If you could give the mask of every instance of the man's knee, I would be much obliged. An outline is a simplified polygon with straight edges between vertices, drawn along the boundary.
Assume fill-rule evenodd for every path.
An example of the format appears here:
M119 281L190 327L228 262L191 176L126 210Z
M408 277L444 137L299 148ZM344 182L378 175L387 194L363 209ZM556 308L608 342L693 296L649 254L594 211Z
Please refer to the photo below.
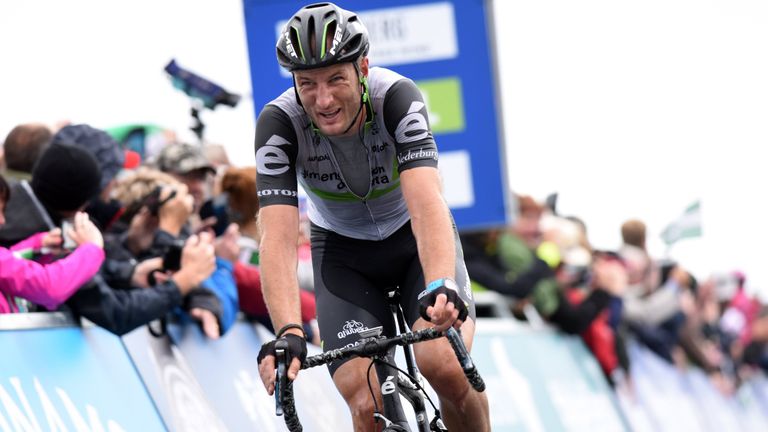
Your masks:
M362 418L371 417L374 410L374 405L372 397L365 374L368 368L369 360L357 358L349 361L337 369L333 376L334 383L347 404L353 416ZM373 388L377 388L378 384L374 372L371 377Z
M446 338L440 338L435 340L414 345L416 360L420 372L441 397L456 398L460 399L469 391L470 387L453 349ZM474 322L469 320L462 326L462 330L467 348L471 347L471 341L474 334Z

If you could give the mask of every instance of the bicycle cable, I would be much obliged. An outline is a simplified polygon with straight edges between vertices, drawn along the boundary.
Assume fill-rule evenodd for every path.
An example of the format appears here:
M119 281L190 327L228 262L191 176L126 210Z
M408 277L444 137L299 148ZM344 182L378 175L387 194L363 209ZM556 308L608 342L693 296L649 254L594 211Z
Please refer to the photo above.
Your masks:
M384 365L388 366L402 373L411 380L418 390L422 392L434 410L439 414L439 411L434 403L426 391L420 384L416 378L412 376L407 372L400 368L396 365L389 363L380 359L374 359L371 363L379 362ZM370 371L372 365L368 367ZM371 388L371 393L373 394L372 386ZM370 375L369 377L369 386L370 384ZM374 398L374 404L376 403Z

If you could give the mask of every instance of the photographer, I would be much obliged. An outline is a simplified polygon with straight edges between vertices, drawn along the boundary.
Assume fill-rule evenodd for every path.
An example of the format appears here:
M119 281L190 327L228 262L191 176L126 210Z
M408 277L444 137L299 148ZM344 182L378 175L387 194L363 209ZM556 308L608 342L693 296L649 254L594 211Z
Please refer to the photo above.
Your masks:
M185 271L183 253L179 262L180 246L188 231L187 224L193 208L193 199L185 186L166 174L144 167L123 179L116 185L114 195L124 206L123 213L107 234L107 255L106 276L114 286L152 286L156 283L161 284L169 277L176 279ZM236 240L226 235L214 243L210 234L202 232L199 237L206 240L220 257L215 259L214 268L193 286L181 292L184 301L179 304L189 315L184 314L180 316L195 318L209 338L217 338L229 328L236 318L237 306L237 294L232 273L232 265L227 258L233 243L236 249Z

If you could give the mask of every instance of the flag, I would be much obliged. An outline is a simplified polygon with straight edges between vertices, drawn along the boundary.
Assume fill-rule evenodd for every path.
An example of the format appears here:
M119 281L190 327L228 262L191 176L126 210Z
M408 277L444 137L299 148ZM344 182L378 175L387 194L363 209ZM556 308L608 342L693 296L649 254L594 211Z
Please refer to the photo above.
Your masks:
M679 218L668 225L661 234L662 239L668 246L680 240L686 238L699 237L702 235L701 210L700 201L696 201L688 207L685 211Z

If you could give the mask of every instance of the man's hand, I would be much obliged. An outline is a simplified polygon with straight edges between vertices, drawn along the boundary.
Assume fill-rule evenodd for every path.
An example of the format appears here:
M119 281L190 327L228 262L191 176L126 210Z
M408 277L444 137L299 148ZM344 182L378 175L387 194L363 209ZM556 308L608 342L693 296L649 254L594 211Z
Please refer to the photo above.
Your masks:
M148 275L155 270L161 270L162 266L162 257L156 257L147 259L140 262L136 265L131 279L132 285L144 288L149 288L150 286ZM167 275L157 272L155 276L157 282L162 282L168 279ZM162 275L166 278L162 280L158 280L158 275Z
M192 308L189 313L195 320L199 322L204 334L211 339L218 339L221 335L221 333L217 318L211 311L201 308Z
M269 395L273 395L275 388L275 372L276 368L275 353L275 345L277 339L262 345L258 358L260 376L265 387ZM286 333L279 339L284 340L288 343L288 350L287 354L290 364L287 374L290 380L294 380L297 376L303 362L307 357L306 339L302 336L292 333Z
M426 320L432 322L437 330L442 331L453 325L458 330L468 314L468 310L467 306L459 296L457 283L451 279L445 278L431 283L419 296L420 315Z
M239 241L240 235L238 224L231 223L223 234L214 241L216 257L217 256L234 264L238 259L240 251Z

